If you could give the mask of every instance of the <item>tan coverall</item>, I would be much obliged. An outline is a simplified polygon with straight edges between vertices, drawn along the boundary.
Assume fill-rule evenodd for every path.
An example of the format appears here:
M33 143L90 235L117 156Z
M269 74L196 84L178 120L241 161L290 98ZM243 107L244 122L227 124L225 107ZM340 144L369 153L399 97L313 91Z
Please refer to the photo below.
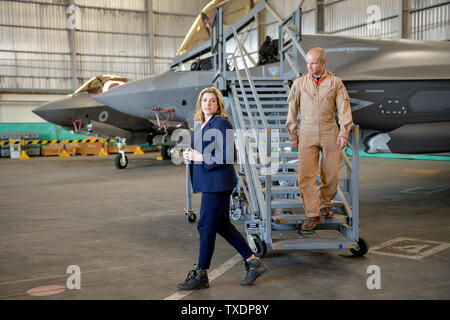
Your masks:
M342 153L337 142L338 135L347 138L353 124L349 97L341 79L326 70L318 86L309 72L296 80L293 84L288 98L289 108L286 125L291 141L299 140L298 151L299 167L297 173L300 191L303 204L307 217L320 216L320 208L329 207L337 191L339 166L342 158ZM317 194L316 179L319 163L319 152L322 152L322 159L320 169L321 182L319 195ZM300 111L301 117L300 133L297 138L297 116ZM334 111L338 111L339 130L336 122Z

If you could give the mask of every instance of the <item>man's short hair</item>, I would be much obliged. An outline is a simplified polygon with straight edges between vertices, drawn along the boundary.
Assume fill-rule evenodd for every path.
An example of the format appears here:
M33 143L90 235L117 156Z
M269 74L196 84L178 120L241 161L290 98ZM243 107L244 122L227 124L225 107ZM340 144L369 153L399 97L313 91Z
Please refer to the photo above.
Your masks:
M314 51L319 52L319 59L322 61L326 60L326 54L325 50L319 47L316 47L311 49L306 53L308 54L312 53Z

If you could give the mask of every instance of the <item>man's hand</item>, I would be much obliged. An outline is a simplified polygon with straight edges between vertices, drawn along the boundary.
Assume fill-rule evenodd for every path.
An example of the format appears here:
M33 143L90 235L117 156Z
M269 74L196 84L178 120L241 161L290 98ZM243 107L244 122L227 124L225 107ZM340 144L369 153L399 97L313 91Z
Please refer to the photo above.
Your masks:
M296 140L290 140L290 144L292 148L298 149L298 145L299 143L298 139Z
M340 150L344 149L347 143L347 139L341 136L338 136L337 140L337 144L339 145Z

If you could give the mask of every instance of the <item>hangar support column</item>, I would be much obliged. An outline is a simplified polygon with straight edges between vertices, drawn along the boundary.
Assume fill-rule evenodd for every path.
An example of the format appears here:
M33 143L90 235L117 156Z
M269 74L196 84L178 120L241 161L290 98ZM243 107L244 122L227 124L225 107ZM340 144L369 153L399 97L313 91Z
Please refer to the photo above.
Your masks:
M316 18L315 16L316 21L315 28L315 33L321 34L319 33L324 33L325 29L324 18L324 9L325 7L324 0L316 0L316 8L315 12Z
M67 12L66 10L67 16L67 21L66 25L68 32L68 36L70 55L70 60L72 81L72 91L74 91L79 87L78 80L78 72L76 52L77 52L76 47L76 29L79 29L81 24L80 20L81 16L79 7L77 7L73 0L68 0L67 5L68 3Z
M403 38L407 39L411 38L412 14L411 16L412 0L398 0L398 4L399 10L398 15L399 19L398 28L398 32L399 38Z
M148 32L147 41L147 45L149 57L148 71L149 75L153 75L154 73L154 41L153 22L153 18L154 14L153 9L153 0L144 0L145 2L145 8L147 13L146 22L147 34Z

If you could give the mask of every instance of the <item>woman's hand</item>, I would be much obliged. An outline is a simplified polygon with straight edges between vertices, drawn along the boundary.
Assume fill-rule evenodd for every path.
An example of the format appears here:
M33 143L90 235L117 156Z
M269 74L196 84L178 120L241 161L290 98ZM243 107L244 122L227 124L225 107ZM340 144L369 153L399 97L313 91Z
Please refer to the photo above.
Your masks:
M189 147L190 148L186 149L183 153L183 156L186 162L187 161L202 162L203 160L203 155L199 152L196 150Z

